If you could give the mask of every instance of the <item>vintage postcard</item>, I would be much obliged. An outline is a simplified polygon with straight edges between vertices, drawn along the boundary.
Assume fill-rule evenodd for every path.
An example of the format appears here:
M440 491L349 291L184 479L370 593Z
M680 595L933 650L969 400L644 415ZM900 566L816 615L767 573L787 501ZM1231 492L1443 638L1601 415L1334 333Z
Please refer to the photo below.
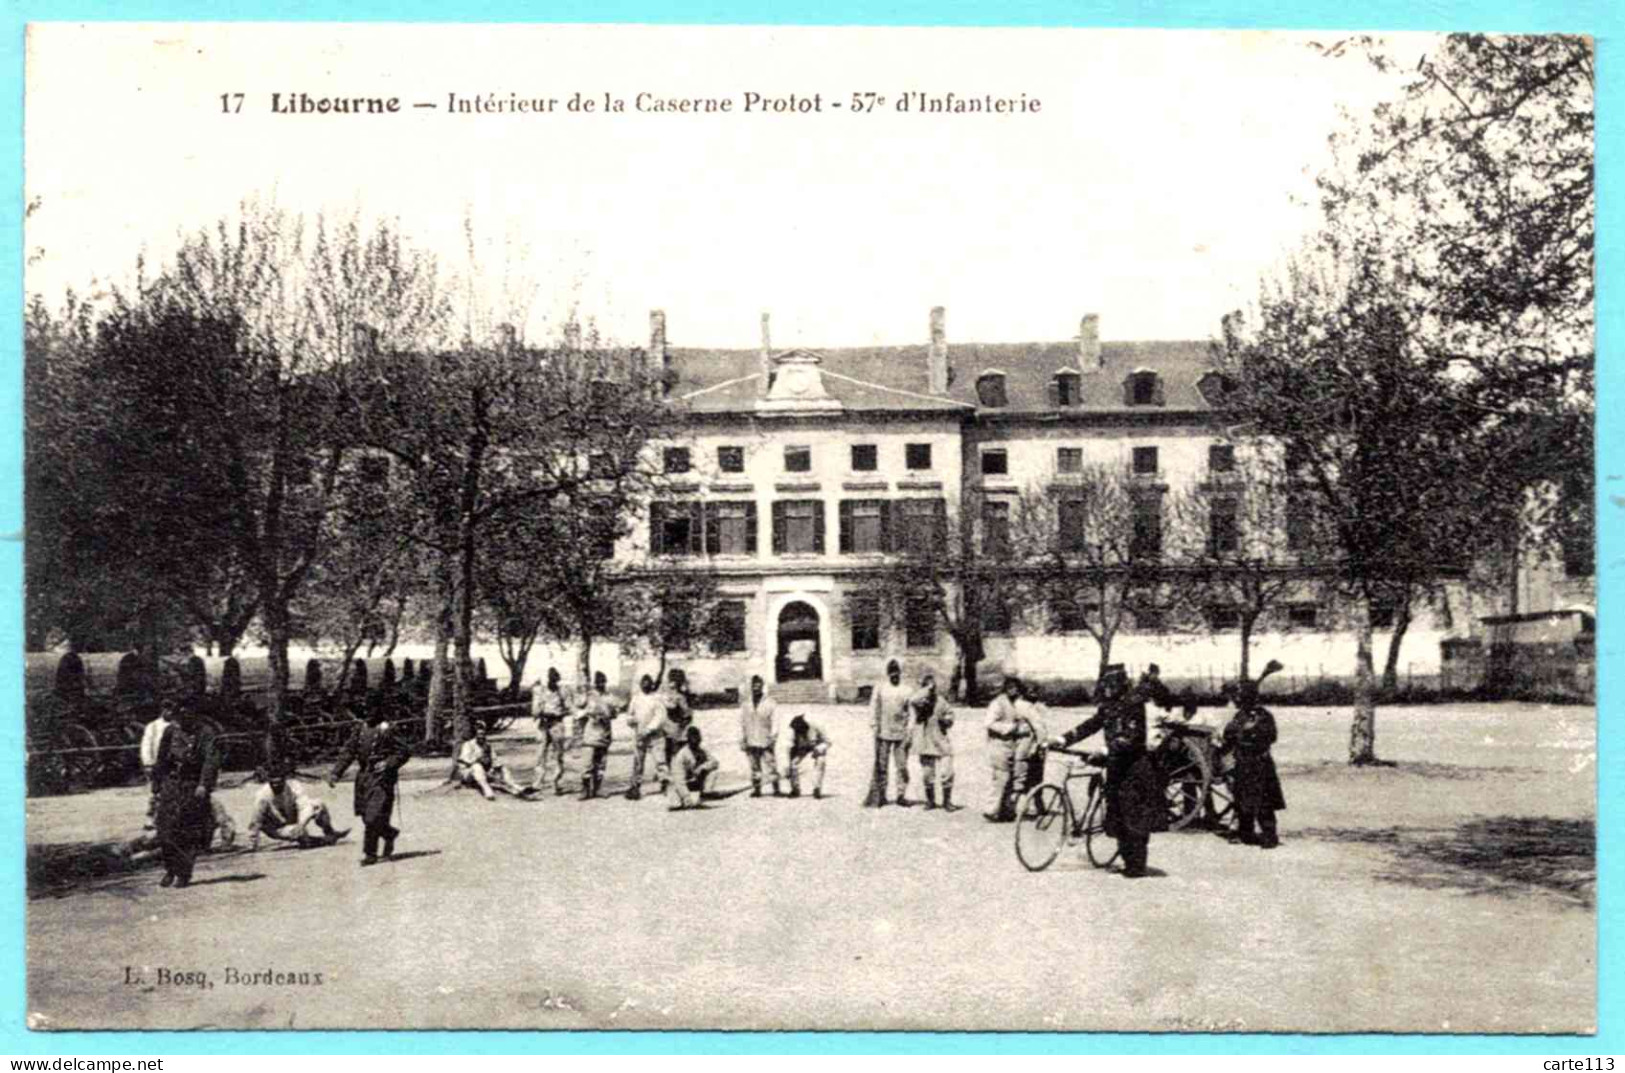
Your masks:
M1588 37L1046 29L33 23L26 34L26 1015L32 1029L708 1029L1577 1034L1597 1031L1594 463L1594 46Z

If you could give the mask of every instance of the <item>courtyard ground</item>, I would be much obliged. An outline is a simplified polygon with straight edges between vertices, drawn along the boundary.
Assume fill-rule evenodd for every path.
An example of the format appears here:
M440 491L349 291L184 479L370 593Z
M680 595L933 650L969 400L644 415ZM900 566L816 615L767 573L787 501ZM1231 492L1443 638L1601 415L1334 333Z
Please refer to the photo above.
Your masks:
M158 889L157 873L51 869L50 860L96 860L96 846L140 830L145 790L136 787L27 801L32 886L27 919L29 1020L35 1028L823 1028L1028 1030L1586 1032L1595 1026L1594 798L1595 714L1590 708L1505 704L1380 709L1378 751L1397 767L1346 767L1347 709L1276 708L1286 797L1281 848L1266 852L1188 831L1153 838L1150 879L1130 881L1069 854L1040 875L1024 872L1013 854L1012 827L982 820L989 784L979 712L964 712L956 732L962 812L860 808L872 753L864 709L808 708L834 739L825 801L728 797L697 813L669 813L660 798L483 802L474 792L432 792L445 762L413 761L403 785L399 860L359 869L359 828L339 847L204 856L191 889ZM697 719L721 762L723 791L749 784L734 711L708 711ZM534 743L519 733L497 742L499 755L527 778ZM630 760L620 739L610 759L610 791L625 789ZM221 791L226 806L245 825L253 783ZM342 825L350 824L348 782L324 794ZM287 974L293 982L241 983L265 972ZM1086 713L1055 712L1057 728Z

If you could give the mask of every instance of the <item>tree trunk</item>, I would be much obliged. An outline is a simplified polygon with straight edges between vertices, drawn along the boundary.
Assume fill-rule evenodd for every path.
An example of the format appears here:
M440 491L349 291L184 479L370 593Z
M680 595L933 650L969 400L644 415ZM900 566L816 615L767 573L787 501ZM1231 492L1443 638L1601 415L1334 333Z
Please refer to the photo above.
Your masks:
M1411 621L1410 603L1408 599L1398 610L1398 614L1388 648L1382 679L1382 690L1387 693L1392 693L1398 689L1397 674L1401 646Z
M291 624L286 604L273 599L265 601L265 623L272 694L271 719L276 724L280 724L286 712L287 697L290 678L289 655Z
M1255 612L1241 615L1240 622L1240 652L1239 681L1249 681L1250 667L1250 645L1253 631L1258 616Z
M431 743L436 741L440 724L446 705L448 658L448 649L450 641L450 618L449 609L444 603L436 617L435 653L425 716L424 741Z
M1355 688L1355 709L1351 728L1349 762L1354 765L1372 764L1376 762L1375 747L1375 681L1372 651L1371 603L1369 597L1361 598L1358 619Z
M961 653L961 660L962 671L959 676L964 702L968 704L973 704L977 695L978 684L977 667L976 662L970 659L967 654Z

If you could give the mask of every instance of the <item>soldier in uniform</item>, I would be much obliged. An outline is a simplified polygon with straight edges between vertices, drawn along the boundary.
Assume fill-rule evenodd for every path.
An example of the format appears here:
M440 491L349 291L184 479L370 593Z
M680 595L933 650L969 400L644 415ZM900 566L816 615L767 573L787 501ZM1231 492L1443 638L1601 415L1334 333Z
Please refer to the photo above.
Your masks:
M602 787L606 762L613 735L613 723L616 713L615 699L607 692L607 679L601 671L594 675L593 689L584 694L583 703L578 719L578 737L585 752L581 782L581 800L588 800L598 795Z
M684 748L687 740L687 732L692 722L692 712L685 675L679 668L669 668L666 674L666 687L660 695L665 708L664 730L665 734L665 762L668 770L678 751Z
M751 773L752 797L761 797L763 777L769 781L774 796L780 796L779 775L775 757L777 733L776 702L765 694L764 682L760 674L751 678L749 696L740 703L740 748L746 753Z
M888 803L887 794L890 767L895 766L898 778L897 805L907 807L911 804L907 797L910 740L912 729L909 704L913 691L902 683L901 667L895 659L887 664L887 679L875 686L872 692L872 723L876 739L875 765L870 791L864 803L866 807L883 807Z
M159 885L185 888L191 881L196 855L208 846L215 822L211 796L218 775L220 758L213 729L203 723L193 703L184 700L176 712L177 720L163 732L154 766L154 777L159 786L155 817L157 839L161 847L166 871Z
M798 715L790 721L791 739L789 750L789 776L791 785L790 798L798 798L801 794L801 774L803 765L809 763L813 766L815 780L812 795L815 799L821 798L829 748L829 741L822 728L808 721L804 715Z
M1016 706L1022 695L1021 681L1011 674L1005 678L1000 694L990 703L987 714L988 751L991 771L991 795L989 809L983 815L989 822L1011 822L1014 818L1014 802L1025 786L1025 767L1018 764L1018 751L1031 746L1032 728L1030 720L1022 718Z
M952 709L938 692L933 673L927 672L921 676L919 688L909 702L917 737L916 748L921 767L927 810L936 809L936 792L940 781L943 810L952 813L960 808L951 801L954 779L954 751L949 732L955 720Z
M568 713L568 703L560 687L560 676L557 668L549 668L545 688L534 693L532 706L541 740L536 759L531 790L541 791L548 780L547 775L550 763L557 764L551 779L555 795L563 794L562 781L565 769L565 752L567 741L566 717Z
M358 728L340 754L327 781L332 787L354 761L357 767L354 790L354 812L364 823L363 866L377 864L380 840L385 860L393 857L395 840L401 832L389 823L394 807L399 771L410 758L410 747L404 739L395 735L390 724L375 713L369 717L369 725Z
M1273 714L1258 702L1257 682L1244 681L1227 689L1235 703L1236 713L1223 730L1222 742L1234 757L1231 781L1238 822L1237 841L1271 850L1279 845L1275 812L1286 807L1280 781L1270 750L1278 735ZM1273 661L1265 670L1265 676L1280 666Z
M665 712L665 706L656 691L656 683L650 675L643 675L640 680L640 692L631 699L628 711L628 720L633 739L633 759L631 784L625 795L628 800L639 800L646 767L646 759L651 751L663 748ZM661 755L656 754L656 766L662 768Z
M668 806L672 811L699 807L705 795L711 792L718 766L717 761L701 747L702 734L698 727L688 726L685 732L685 745L674 755L670 774Z
M1102 731L1107 748L1105 829L1108 836L1117 839L1123 856L1125 877L1136 878L1146 875L1149 837L1152 832L1166 828L1166 805L1153 761L1147 749L1146 710L1141 690L1130 691L1127 676L1122 664L1108 665L1099 683L1100 705L1096 714L1050 744L1062 748Z

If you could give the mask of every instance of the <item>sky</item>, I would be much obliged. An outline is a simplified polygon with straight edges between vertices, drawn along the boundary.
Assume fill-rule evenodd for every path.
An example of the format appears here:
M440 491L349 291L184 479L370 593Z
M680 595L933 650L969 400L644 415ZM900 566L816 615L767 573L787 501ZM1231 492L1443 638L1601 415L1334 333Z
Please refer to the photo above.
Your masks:
M456 273L472 263L463 221L472 221L483 304L519 294L528 339L548 339L574 308L622 342L646 338L649 309L664 308L673 346L753 347L759 342L761 313L771 311L775 347L923 342L931 306L946 306L949 343L1070 339L1084 314L1099 314L1103 339L1208 339L1315 223L1313 175L1330 163L1329 133L1401 88L1354 54L1330 60L1308 45L1316 34L996 29L844 29L617 27L33 24L27 45L25 169L29 198L41 201L27 223L28 289L55 303L69 286L92 294L131 281L138 254L161 263L181 233L230 215L250 195L303 214L352 212L392 219ZM1040 100L1037 113L941 116L896 110L909 93ZM272 95L401 97L400 114L354 116L273 114ZM550 114L451 114L448 95L557 100ZM638 113L636 94L733 100L729 114ZM822 98L822 112L781 114L743 111L745 96ZM1388 39L1407 70L1429 39L1399 34ZM853 112L854 92L885 97L871 112ZM575 93L600 103L592 115L565 109ZM625 101L625 113L603 114L604 95Z

